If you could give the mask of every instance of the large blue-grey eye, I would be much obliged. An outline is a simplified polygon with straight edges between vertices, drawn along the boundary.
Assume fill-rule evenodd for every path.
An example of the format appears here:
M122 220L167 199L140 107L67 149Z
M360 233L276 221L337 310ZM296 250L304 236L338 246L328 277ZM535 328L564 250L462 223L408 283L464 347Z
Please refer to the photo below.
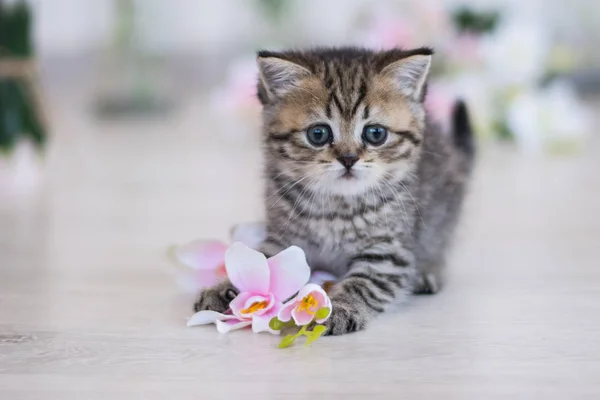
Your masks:
M368 143L374 146L378 146L382 145L386 141L388 134L387 129L379 125L368 125L364 127L363 134L363 139Z
M308 129L307 134L307 138L310 143L314 146L320 147L325 145L331 142L332 138L332 133L330 127L326 125L316 125Z

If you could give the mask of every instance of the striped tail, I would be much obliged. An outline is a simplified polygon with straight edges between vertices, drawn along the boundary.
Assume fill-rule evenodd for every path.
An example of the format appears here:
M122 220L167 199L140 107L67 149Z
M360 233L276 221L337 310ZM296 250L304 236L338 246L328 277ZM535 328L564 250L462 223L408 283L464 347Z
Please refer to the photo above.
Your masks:
M452 133L456 147L462 151L470 160L475 156L475 146L472 128L467 107L464 101L458 100L453 107L452 116Z

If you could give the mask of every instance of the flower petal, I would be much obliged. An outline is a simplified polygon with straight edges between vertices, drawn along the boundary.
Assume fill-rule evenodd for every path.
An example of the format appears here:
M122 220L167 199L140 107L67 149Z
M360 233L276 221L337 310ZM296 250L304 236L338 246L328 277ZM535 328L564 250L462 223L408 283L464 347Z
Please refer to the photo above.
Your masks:
M284 301L296 293L308 280L310 276L310 269L307 263L305 254L303 250L296 246L291 246L269 259L268 263L270 270L270 292L274 294L275 298L280 301Z
M194 269L198 269L213 270L224 264L225 253L227 249L227 245L217 240L195 240L185 245L174 248L173 253L175 260L184 265Z
M324 289L320 286L314 283L310 283L301 288L296 299L300 300L311 293L318 303L317 310L325 307L332 309L331 301L328 296ZM292 312L292 316L298 325L301 325L296 318L304 319L306 317L298 316L294 316L294 312ZM327 318L315 320L317 323L321 323L325 321L329 316ZM311 318L315 316L311 316Z
M245 244L249 247L254 249L258 249L267 236L266 224L263 222L254 222L252 223L245 223L239 224L233 227L232 232L232 241L235 242L239 241Z
M249 314L240 313L241 317L249 318L255 315L257 316L262 315L269 311L275 305L276 301L273 295L270 293L266 296L254 296L248 299L244 305L244 309L250 308L254 304L260 302L267 302L267 304L264 308L257 310L253 313Z
M254 296L254 294L249 292L244 292L240 293L231 301L229 306L233 314L237 316L238 318L242 318L241 314L241 310L243 310L248 299L249 299Z
M297 307L298 303L296 299L298 298L296 297L284 305L281 309L278 314L278 319L283 322L287 322L292 318L291 313L294 308Z
M257 316L257 315L253 316L252 321L252 328L253 332L258 333L262 332L267 331L273 334L279 334L279 331L275 331L270 328L269 325L270 320L278 315L278 313L282 306L282 302L275 302L272 308L266 313L262 315Z
M273 295L269 294L265 296L261 295L256 295L252 293L248 292L242 292L230 303L230 307L234 315L241 319L248 319L255 315L261 315L265 313L271 309L276 301ZM254 303L267 302L267 305L263 308L257 310L247 314L241 312L247 309L249 309Z
M294 308L291 313L292 317L295 321L296 325L301 326L309 324L313 319L314 317L315 316L305 311L298 311L297 308Z
M211 287L215 285L219 282L225 279L226 277L220 278L216 275L214 270L198 270L194 271L195 275L195 283L198 287L200 289Z
M187 322L188 327L210 324L220 320L238 319L236 316L219 313L215 311L209 310L203 310L205 311L200 311L193 315Z
M326 293L323 288L319 285L314 283L309 283L302 287L299 291L297 297L299 300L312 293L317 293L325 297L326 298L328 298ZM321 303L318 307L322 307Z
M322 271L313 271L310 278L309 283L313 283L317 284L321 286L326 282L333 282L337 281L337 277L334 275L328 272Z
M227 333L230 331L239 329L243 328L252 324L252 320L247 320L229 319L231 320L221 321L217 320L216 325L218 332L223 333Z
M269 292L270 273L266 258L262 253L251 249L241 242L235 242L227 251L225 255L225 263L228 276L232 284L239 290L243 292L251 292L257 294L265 294Z

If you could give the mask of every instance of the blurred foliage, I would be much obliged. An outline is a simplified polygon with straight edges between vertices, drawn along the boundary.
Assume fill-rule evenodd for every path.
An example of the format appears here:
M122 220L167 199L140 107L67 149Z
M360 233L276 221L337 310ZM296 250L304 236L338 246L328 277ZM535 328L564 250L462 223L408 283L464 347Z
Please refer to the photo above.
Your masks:
M157 87L157 82L160 78L159 73L164 61L162 57L149 51L144 41L145 35L141 24L140 13L144 7L143 2L132 0L114 0L115 6L114 14L115 22L112 28L112 45L109 51L105 56L109 67L103 70L104 75L102 89L93 103L93 111L96 117L105 120L119 120L141 116L162 116L171 111L173 105L171 100Z
M500 21L500 14L497 12L479 12L467 7L460 7L452 13L452 20L458 32L465 33L470 33L480 35L494 32Z
M291 0L257 0L260 7L266 15L273 20L277 21L281 19L285 12L287 7L291 4Z
M135 35L135 5L133 0L120 0L115 3L117 9L116 14L116 21L114 29L114 41L116 47L124 51L129 51L133 46L133 42Z
M11 6L6 4L0 0L0 56L8 56L16 58L29 58L32 54L32 47L30 37L31 19L31 15L29 7L25 1L20 1Z
M507 120L505 115L492 121L492 128L496 134L498 139L503 140L510 141L514 139L514 135L509 126Z
M0 151L10 151L20 139L29 138L40 148L45 144L46 133L43 125L40 120L33 92L31 91L32 85L28 77L21 78L0 76ZM29 61L33 55L33 48L31 38L31 25L32 21L30 9L25 1L21 1L9 6L0 0L0 63L7 60L16 61Z

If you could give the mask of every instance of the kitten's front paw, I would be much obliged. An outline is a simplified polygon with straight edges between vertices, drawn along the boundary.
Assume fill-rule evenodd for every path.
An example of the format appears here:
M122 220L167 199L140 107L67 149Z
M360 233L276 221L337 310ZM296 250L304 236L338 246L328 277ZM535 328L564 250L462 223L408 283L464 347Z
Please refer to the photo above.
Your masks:
M237 296L238 292L229 282L224 282L213 287L207 288L202 291L194 305L194 309L197 313L199 311L210 310L222 313L226 311L229 307L229 303Z
M344 302L338 302L332 299L332 313L328 320L323 323L327 328L326 335L342 335L365 329L367 320L355 307Z
M439 292L441 288L441 279L438 274L432 273L419 273L415 279L413 283L413 294L422 295L431 295L435 294Z

